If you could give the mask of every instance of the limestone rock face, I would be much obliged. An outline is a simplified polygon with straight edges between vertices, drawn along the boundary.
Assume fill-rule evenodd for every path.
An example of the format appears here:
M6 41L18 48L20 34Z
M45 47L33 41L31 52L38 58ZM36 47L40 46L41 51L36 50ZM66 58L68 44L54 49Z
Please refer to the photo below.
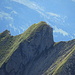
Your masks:
M38 32L36 32L34 36L30 38L25 42L24 42L20 45L23 47L21 47L24 54L25 52L25 55L29 58L30 57L34 57L34 55L38 55L39 54L43 51L50 48L54 43L53 38L53 29L52 28L48 26L46 26L42 27L42 29ZM25 51L25 49L26 49L26 50Z
M9 31L6 30L6 31L0 34L1 38L0 36L0 75L75 75L75 40L67 41L68 42L63 41L59 42L54 42L53 39L53 30L48 24L44 22L41 22L37 24L34 24L29 28L24 33L17 36L11 36L9 35Z
M0 70L0 74L2 75L35 75L33 73L31 74L29 72L31 66L32 68L32 64L34 65L36 62L32 63L34 60L38 59L39 57L42 53L43 52L47 50L48 49L53 46L54 43L53 38L53 30L49 25L45 25L43 26L39 26L41 27L40 31L39 28L37 32L35 32L34 36L30 37L29 39L25 40L22 42L20 44L16 51L15 51L7 62L7 63L4 64ZM37 72L38 74L38 71Z

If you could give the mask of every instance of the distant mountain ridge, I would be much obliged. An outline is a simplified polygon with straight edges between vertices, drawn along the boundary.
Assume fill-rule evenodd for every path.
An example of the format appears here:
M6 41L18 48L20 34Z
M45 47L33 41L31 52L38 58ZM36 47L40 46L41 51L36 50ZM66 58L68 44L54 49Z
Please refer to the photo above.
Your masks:
M7 30L6 30L2 33L0 33L0 75L74 75L75 73L75 65L74 61L75 63L74 57L75 59L75 40L67 41L68 42L63 41L59 42L54 42L53 37L53 28L49 26L46 22L41 21L41 22L34 24L28 28L25 32L19 35L15 36L11 36L9 31Z

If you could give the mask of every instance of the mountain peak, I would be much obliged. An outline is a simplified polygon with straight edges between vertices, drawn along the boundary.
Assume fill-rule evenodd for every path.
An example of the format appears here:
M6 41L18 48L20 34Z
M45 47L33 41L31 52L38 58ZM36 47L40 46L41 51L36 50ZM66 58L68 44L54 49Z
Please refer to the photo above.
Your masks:
M35 34L42 31L43 33L43 31L48 31L49 30L49 33L50 31L53 38L53 29L54 28L50 27L51 26L46 23L47 22L42 21L40 22L32 25L22 34L24 37L24 39L27 39L34 36ZM47 30L47 29L48 29L48 30Z
M0 34L0 38L2 38L10 35L10 31L6 30Z
M12 36L14 37L10 36L7 36L7 37L3 39L0 38L0 40L2 40L2 42L5 42L6 41L5 45L2 47L1 45L0 47L3 51L3 47L4 49L4 51L0 54L3 54L3 57L1 58L1 62L0 65L1 63L0 67L6 60L7 62L8 57L9 59L10 57L19 46L21 44L27 43L25 44L29 43L29 45L31 47L30 45L34 45L36 47L34 49L39 47L39 50L34 50L37 51L38 51L39 55L42 51L44 51L46 47L47 49L51 47L53 44L54 43L53 38L53 30L47 23L42 21L42 22L37 23L32 25L23 33L17 36ZM29 58L33 57L33 53L35 52L31 53L30 54L29 48L30 49L27 45L28 48L25 48L29 50L26 50L26 53L25 53L28 59L31 59ZM10 32L7 30L5 30L2 34L1 32L1 36L2 36L6 35L4 36L9 35ZM11 46L6 46L6 45L10 45ZM1 43L2 46L3 43ZM7 51L5 50L8 49ZM6 54L4 53L7 52ZM22 47L24 47L23 45Z
M48 25L45 21L41 21L38 23L36 24L41 24Z
M3 32L3 34L8 35L10 35L10 31L6 30Z
M39 48L41 53L42 51L40 50L44 50L46 46L47 49L51 47L52 46L54 42L53 37L53 28L50 27L46 22L42 21L41 22L34 24L27 29L22 35L24 36L22 37L26 36L26 40L29 41L30 41L30 43L34 42L32 43L36 45L36 46L41 45Z
M7 30L0 34L1 37L3 34L7 35L3 38L0 38L0 74L3 75L69 75L69 71L71 75L75 74L75 64L74 65L75 60L71 65L70 62L71 58L73 61L75 57L74 52L75 54L75 40L70 41L66 42L62 42L54 43L53 36L53 28L49 26L46 22L41 21L41 22L31 25L25 32L17 36L6 36L9 35L9 31ZM69 69L74 69L72 71ZM73 68L70 65L74 66ZM68 62L68 66L67 64Z

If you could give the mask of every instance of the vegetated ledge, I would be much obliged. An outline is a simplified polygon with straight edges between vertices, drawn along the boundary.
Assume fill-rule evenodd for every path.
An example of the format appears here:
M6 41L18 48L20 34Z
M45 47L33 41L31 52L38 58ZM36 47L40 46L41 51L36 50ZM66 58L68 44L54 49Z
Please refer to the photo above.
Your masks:
M26 42L31 36L32 38L35 34L36 33L40 31L43 27L46 28L46 26L50 27L46 22L42 21L41 22L31 25L25 32L21 34L16 36L12 36L8 33L11 33L7 30L6 30L2 33L0 33L0 68L4 62L8 62L7 61L13 53L19 46L19 44L25 40Z

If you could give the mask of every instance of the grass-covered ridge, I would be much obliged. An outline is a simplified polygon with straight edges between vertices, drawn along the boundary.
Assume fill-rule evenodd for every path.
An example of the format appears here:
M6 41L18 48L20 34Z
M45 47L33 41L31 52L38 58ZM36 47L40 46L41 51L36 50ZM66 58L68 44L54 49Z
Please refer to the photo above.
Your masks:
M3 63L7 61L13 53L19 46L19 44L25 40L27 40L29 38L34 36L36 32L38 32L45 26L47 26L47 23L46 23L42 21L36 24L34 24L28 28L25 32L21 34L16 36L12 36L10 35L8 30L7 30L2 33L0 33L0 67L1 67Z

